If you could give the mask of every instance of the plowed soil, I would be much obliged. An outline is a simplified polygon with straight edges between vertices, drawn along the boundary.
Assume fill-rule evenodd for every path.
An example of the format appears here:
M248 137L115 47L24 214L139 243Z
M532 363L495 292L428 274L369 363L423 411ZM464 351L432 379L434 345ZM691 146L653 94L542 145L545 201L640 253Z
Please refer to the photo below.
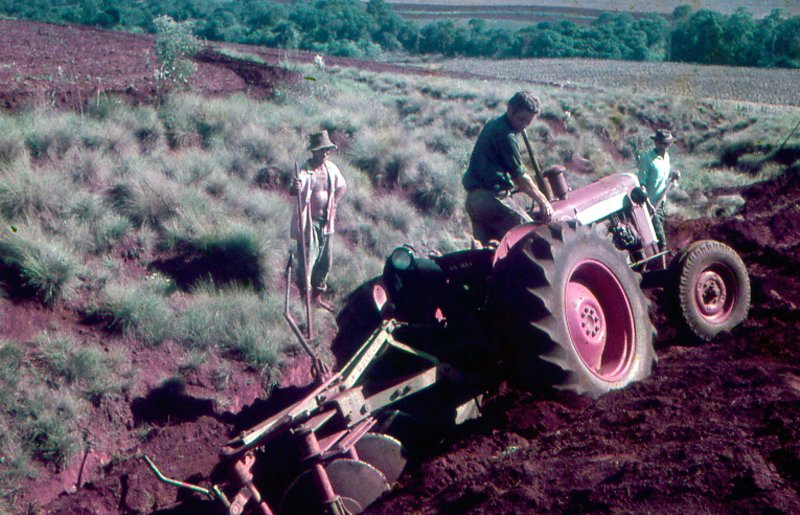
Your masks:
M742 192L748 203L732 218L692 221L669 220L668 235L676 249L695 239L715 238L740 251L753 283L753 305L748 320L733 333L699 346L681 336L664 312L656 308L658 366L650 379L595 401L553 395L522 393L504 388L487 404L483 418L465 424L439 444L422 462L412 464L392 493L368 509L373 513L580 513L611 512L660 513L800 512L800 327L796 314L800 301L800 171L794 169L778 180L753 185ZM19 512L79 514L134 513L209 513L213 508L198 497L156 481L140 457L154 456L167 476L208 486L207 478L220 481L216 452L233 433L263 418L308 379L308 363L298 359L284 372L283 389L264 401L257 379L245 369L232 371L233 382L220 394L210 387L211 377L201 366L185 383L155 384L170 362L170 348L144 349L131 342L116 342L131 347L132 365L142 371L141 380L120 400L101 405L96 419L100 431L79 459L62 471L44 471L23 488L18 500ZM152 38L83 28L0 21L0 106L13 109L27 103L50 102L73 107L102 91L112 91L141 102L155 91L145 56L152 53ZM211 95L246 91L256 96L269 94L276 81L294 80L292 75L274 66L242 65L208 50L197 59L200 90ZM30 304L2 301L0 337L26 339L44 325L78 325L70 310L54 312Z

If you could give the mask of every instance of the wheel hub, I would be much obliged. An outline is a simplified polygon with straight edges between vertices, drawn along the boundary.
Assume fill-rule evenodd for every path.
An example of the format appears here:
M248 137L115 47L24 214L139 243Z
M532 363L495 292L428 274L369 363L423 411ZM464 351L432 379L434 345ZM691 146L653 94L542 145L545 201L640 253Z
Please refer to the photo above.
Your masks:
M566 284L564 310L565 321L573 347L584 365L596 376L602 380L612 382L624 377L631 365L636 340L634 316L624 289L609 268L599 261L588 259L577 263L570 274Z
M719 315L724 311L727 298L727 291L724 279L714 271L708 270L699 275L695 288L695 299L698 307L703 316L712 317Z
M575 282L570 282L567 289L568 309L567 322L570 334L579 353L590 368L599 373L602 363L602 356L606 338L606 323L602 308L599 302L592 292L582 284Z

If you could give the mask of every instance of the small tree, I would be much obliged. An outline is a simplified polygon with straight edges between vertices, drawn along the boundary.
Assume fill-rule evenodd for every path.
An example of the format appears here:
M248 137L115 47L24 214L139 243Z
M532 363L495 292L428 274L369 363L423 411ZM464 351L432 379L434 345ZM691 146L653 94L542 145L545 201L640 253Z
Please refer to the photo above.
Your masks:
M188 59L200 49L200 42L193 34L193 22L189 21L178 22L165 14L154 19L154 23L156 34L156 54L158 61L158 66L155 70L155 77L159 84L185 85L197 69L197 65Z

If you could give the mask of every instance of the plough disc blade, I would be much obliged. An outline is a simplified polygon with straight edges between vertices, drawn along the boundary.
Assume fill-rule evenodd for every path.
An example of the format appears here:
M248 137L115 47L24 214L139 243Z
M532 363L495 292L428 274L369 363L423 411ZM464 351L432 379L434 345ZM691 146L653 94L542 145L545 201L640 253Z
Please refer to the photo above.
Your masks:
M339 459L329 463L324 467L331 485L335 494L340 496L346 510L351 513L358 513L377 499L380 495L389 490L389 485L382 473L370 464L363 461L350 459ZM323 494L317 487L314 479L313 470L308 470L299 475L286 491L280 504L279 515L310 515L322 513L324 508Z
M389 435L401 442L404 450L404 456L414 459L424 454L426 449L426 444L425 440L428 435L428 429L425 423L417 417L410 414L404 411L395 410L388 413L388 416L376 425L372 430L376 433Z
M361 438L355 445L356 451L360 460L372 465L384 474L386 481L390 484L394 483L398 479L405 467L408 460L406 451L398 440L391 436L385 434L373 433L368 433Z

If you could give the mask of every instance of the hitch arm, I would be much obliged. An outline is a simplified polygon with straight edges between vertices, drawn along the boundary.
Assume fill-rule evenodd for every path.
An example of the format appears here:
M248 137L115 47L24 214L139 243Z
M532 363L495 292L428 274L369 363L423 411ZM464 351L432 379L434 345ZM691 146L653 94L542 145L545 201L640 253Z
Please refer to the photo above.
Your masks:
M230 509L231 504L225 495L217 485L212 485L212 489L207 489L196 485L184 482L167 477L160 471L149 457L145 455L143 457L148 466L159 480L167 484L181 488L185 488L202 494L213 500L219 500L226 508Z

